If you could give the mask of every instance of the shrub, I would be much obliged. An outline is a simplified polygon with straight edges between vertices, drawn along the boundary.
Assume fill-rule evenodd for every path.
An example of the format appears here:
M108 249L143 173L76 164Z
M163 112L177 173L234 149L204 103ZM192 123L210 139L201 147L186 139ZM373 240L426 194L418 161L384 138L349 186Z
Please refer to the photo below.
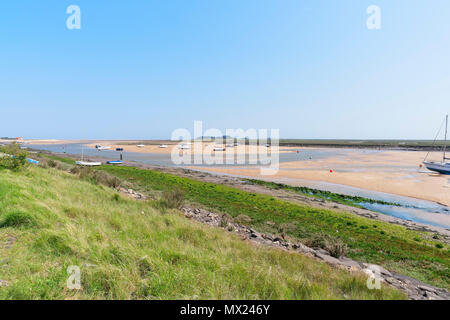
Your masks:
M220 226L220 227L224 228L228 226L228 223L232 222L232 220L231 216L225 213L221 215Z
M20 148L17 143L13 143L4 147L0 148L0 153L3 153L3 155L0 155L0 168L4 168L9 169L14 171L18 171L27 166L28 162L27 161L28 153Z
M93 168L77 166L73 166L69 171L71 173L77 175L82 179L91 179L95 182L102 185L113 188L117 189L122 185L122 181L118 177L110 175L107 172L95 170L91 169Z
M169 190L167 190L162 193L162 197L160 201L161 205L167 208L174 209L181 209L184 203L184 192L180 189L176 187L176 188Z
M330 238L326 240L325 241L325 247L324 249L328 251L330 255L336 258L339 258L347 254L348 248L346 244L340 239L334 238Z
M48 166L52 168L56 168L58 165L57 161L50 159L48 160L47 161Z
M92 168L79 166L74 166L68 171L71 173L77 175L82 179L91 178L93 172Z
M107 173L108 172L100 171L92 171L90 175L95 182L109 187L112 188L119 188L122 183L122 181L118 178Z
M331 256L336 257L334 258L339 258L347 253L348 249L347 245L340 239L336 238L323 234L316 234L305 242L306 245L313 248L320 248L325 250L329 252Z
M443 245L441 243L437 243L435 244L436 248L441 249L443 248Z
M45 159L41 159L43 158L39 159L39 163L38 165L39 167L47 169L51 167L48 165L48 161Z

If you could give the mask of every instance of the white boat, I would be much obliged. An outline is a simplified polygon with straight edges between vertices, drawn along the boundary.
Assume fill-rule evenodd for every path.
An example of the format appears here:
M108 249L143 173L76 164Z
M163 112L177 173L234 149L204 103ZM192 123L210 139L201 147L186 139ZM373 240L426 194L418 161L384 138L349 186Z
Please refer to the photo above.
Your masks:
M84 161L84 144L82 144L81 151L81 159L80 161L76 161L76 165L85 166L99 166L103 163L100 162Z
M108 146L99 146L98 145L97 150L101 151L102 150L108 150L112 148Z
M442 162L425 161L426 159L423 162L426 168L432 171L437 172L443 174L449 174L450 176L450 162L446 162L446 160L450 160L450 158L446 158L446 143L447 139L448 121L448 114L445 121L446 123L445 130L445 134L443 151L443 155Z
M190 149L190 146L186 144L181 144L180 146L179 144L179 149L183 150L187 150Z
M163 144L158 147L160 148L168 148L168 145Z
M135 147L142 148L146 146L142 144L141 144L140 144Z
M213 151L225 151L226 150L225 147L217 147L217 146L213 148Z
M99 166L103 163L100 162L96 162L84 161L76 161L76 165L85 166Z

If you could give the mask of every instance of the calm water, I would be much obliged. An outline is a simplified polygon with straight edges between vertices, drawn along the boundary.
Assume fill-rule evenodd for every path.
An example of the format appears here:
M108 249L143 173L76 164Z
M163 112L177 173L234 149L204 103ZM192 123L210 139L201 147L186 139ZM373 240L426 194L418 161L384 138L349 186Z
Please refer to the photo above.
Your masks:
M367 209L403 219L426 224L450 229L450 208L433 202L407 197L361 189L343 185L298 179L283 178L276 181L292 185L299 185L346 195L365 197L366 198L400 204L402 206L395 206L367 203L359 204ZM299 153L292 152L286 153L280 153L280 162L287 162L307 160L316 160L325 159L329 157L339 157L348 154L349 149L310 149ZM175 166L171 160L170 154L148 153L140 153L123 151L123 160L132 161L161 166ZM68 144L66 145L55 144L51 145L35 145L29 146L35 149L45 150L53 152L64 152L74 155L81 155L82 144ZM99 151L93 148L86 148L85 146L84 151L85 158L92 156L105 158L105 160L115 160L119 159L121 153L113 150L107 150ZM367 154L379 151L365 150L358 150L356 149L351 152L363 153ZM352 171L364 170L364 168L357 168ZM220 166L216 164L215 167Z

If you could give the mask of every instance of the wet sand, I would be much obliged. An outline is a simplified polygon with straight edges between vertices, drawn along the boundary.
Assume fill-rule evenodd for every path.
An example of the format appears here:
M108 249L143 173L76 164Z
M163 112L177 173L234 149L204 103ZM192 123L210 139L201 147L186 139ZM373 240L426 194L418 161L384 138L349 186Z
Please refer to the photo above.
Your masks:
M234 154L241 154L245 155L263 153L291 152L298 149L298 147L292 147L266 148L265 146L261 146L259 150L254 147L244 145L240 145L236 147L229 147L225 148L225 151L220 151L214 152L213 147L226 147L220 144L215 144L211 142L204 142L200 144L200 148L196 149L194 143L190 144L190 149L184 150L178 148L178 143L172 142L163 144L167 145L167 148L160 148L158 144L152 144L144 145L144 147L138 147L134 144L122 144L116 141L101 141L99 142L91 143L87 144L88 147L93 148L98 144L110 147L113 151L117 148L122 148L126 151L130 152L145 153L149 153L166 154L170 155L173 151L178 149L180 153L201 154L210 154L212 155L219 152Z

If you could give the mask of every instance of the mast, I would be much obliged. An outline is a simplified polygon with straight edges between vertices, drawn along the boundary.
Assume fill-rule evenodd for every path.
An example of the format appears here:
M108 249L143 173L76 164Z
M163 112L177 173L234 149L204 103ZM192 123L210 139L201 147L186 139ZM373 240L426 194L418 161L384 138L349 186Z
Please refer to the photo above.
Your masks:
M445 163L446 157L446 145L447 137L448 121L448 113L446 116L446 120L445 137L444 141L443 158L443 163Z

